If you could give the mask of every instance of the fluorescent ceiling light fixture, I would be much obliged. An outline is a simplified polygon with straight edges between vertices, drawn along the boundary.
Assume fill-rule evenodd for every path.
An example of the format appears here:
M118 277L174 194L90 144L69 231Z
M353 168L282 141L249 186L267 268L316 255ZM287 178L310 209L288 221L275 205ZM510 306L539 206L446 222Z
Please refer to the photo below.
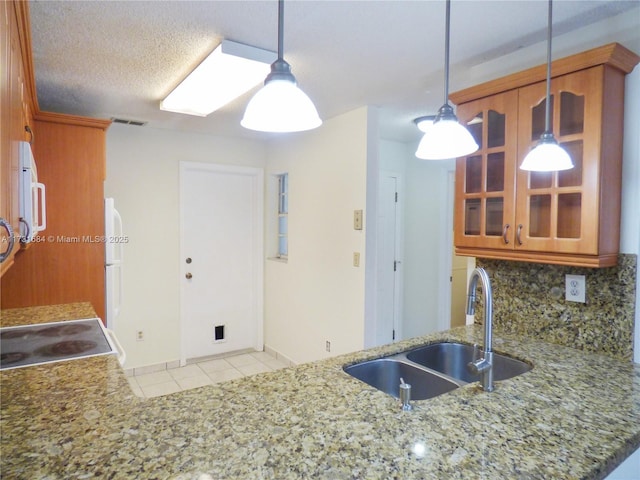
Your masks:
M546 93L545 114L545 130L542 134L538 144L526 155L519 169L530 171L558 171L570 169L574 166L569 155L558 143L553 134L550 124L550 105L551 61L552 17L552 0L549 0L548 5L547 51Z
M427 129L416 151L416 157L429 160L437 160L455 158L468 155L478 150L479 146L465 126L459 123L453 109L448 103L449 62L450 22L450 0L446 0L445 45L445 64L444 103L438 112L431 127Z
M270 71L270 65L276 58L276 53L227 40L223 40L221 44L184 79L159 105L162 110L204 117L235 99L260 83Z

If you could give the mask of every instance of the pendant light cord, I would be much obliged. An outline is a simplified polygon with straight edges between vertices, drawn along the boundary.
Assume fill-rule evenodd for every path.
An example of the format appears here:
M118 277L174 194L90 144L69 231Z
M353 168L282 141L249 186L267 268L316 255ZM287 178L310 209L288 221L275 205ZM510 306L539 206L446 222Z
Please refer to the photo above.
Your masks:
M547 40L547 69L546 78L546 98L545 121L545 133L550 131L550 93L551 71L551 62L552 22L552 0L549 0L548 7L548 17Z
M449 48L450 26L450 0L446 0L446 11L445 34L445 67L444 74L445 78L444 87L444 100L443 104L448 104L448 92L449 88L448 84L449 74Z
M278 7L278 59L282 60L283 58L284 26L283 28L284 21L284 0L279 0Z

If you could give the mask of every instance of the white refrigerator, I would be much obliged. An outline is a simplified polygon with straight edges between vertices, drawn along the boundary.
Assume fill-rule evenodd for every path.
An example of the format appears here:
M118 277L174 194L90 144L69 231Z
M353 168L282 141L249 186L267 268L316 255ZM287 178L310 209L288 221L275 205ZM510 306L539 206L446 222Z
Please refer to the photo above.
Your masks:
M115 208L113 198L105 198L105 290L106 324L108 329L115 331L117 318L122 304L122 281L123 249L126 238L123 233L123 228L121 216Z

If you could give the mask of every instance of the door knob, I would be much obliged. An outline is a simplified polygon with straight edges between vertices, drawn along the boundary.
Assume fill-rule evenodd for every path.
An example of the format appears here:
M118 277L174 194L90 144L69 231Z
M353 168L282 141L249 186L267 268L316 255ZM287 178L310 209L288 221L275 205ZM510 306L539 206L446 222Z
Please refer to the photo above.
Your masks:
M192 278L192 274L189 272L190 273L186 273L185 277L187 278L185 279L190 279Z

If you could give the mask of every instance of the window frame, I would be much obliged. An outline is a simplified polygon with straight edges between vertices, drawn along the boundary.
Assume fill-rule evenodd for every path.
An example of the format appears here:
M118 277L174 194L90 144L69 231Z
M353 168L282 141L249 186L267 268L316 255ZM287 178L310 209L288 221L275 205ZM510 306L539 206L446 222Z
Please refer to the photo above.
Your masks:
M277 251L276 258L287 260L289 247L288 242L288 220L289 184L289 176L288 172L276 175L278 179L277 200L277 234L276 238L277 242ZM284 239L284 250L282 247L282 242ZM284 222L280 221L285 218Z

